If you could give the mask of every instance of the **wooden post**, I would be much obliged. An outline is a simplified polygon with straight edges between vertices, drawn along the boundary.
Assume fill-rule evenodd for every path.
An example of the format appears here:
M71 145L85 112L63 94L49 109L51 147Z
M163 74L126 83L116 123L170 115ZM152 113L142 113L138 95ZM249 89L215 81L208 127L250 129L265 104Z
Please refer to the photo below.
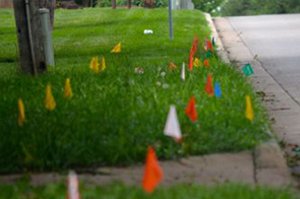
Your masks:
M127 0L127 5L128 9L131 9L131 0Z
M116 0L111 0L112 5L112 9L116 9Z
M20 64L21 71L25 73L33 74L37 74L39 72L43 72L47 70L46 65L43 40L43 35L41 27L41 23L39 11L39 1L25 0L13 0L14 6L14 10L18 40Z

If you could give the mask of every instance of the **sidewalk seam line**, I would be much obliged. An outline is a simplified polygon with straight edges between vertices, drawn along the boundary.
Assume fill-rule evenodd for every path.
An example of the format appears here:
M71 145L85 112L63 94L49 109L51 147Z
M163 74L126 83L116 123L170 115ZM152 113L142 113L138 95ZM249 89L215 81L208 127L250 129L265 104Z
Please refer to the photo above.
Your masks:
M268 72L268 71L264 66L264 65L260 59L256 58L256 59L260 64L265 72L276 82L289 97L300 107L300 103L292 96L290 94L275 78L272 74ZM254 56L254 54L247 44L243 39L241 36L241 34L238 34L237 31L229 20L226 17L226 19L232 28L240 39L241 41L246 47L249 51L252 56L253 58Z

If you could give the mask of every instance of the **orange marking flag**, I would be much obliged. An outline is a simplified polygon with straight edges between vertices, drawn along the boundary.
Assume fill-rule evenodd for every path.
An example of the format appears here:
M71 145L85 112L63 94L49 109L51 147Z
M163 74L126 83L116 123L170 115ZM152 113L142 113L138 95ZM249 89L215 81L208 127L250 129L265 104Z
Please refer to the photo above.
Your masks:
M169 65L169 70L173 71L173 70L177 69L177 66L172 62L170 62Z
M210 66L209 61L210 60L206 59L204 60L204 64L207 68L208 67Z
M212 82L212 76L210 73L207 77L207 80L205 88L206 93L211 97L215 96L214 95L214 88Z
M210 40L207 40L207 49L212 51L213 50L213 46Z
M196 122L198 118L197 115L197 111L195 106L195 102L196 100L194 96L192 96L185 110L186 115L189 116L189 117L192 122Z
M19 98L18 103L19 112L18 119L18 123L21 128L24 124L26 119L25 118L25 113L24 104L21 98L20 100Z
M145 170L143 178L143 182L142 184L144 188L147 193L152 193L156 187L163 177L163 174L161 169L158 163L154 148L150 146L148 148L146 160Z
M199 43L199 42L196 36L195 37L192 48L191 49L189 57L189 70L192 71L193 69L193 59L194 55L197 51L197 46Z

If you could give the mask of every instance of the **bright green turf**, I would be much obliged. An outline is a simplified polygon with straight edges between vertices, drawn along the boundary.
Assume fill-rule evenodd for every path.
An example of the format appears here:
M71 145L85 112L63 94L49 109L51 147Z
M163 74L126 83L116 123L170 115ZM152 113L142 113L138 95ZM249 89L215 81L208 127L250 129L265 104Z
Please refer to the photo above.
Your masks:
M201 42L196 56L203 60L205 51L201 48L204 37L209 37L210 32L201 11L175 10L174 15L175 40L171 42L168 38L168 13L166 9L147 10L149 9L118 10L104 9L84 9L82 10L57 10L54 34L55 53L57 70L34 78L19 74L16 69L16 36L14 27L13 12L9 10L0 10L0 92L0 173L28 170L52 170L99 165L121 165L144 161L147 146L153 144L160 159L178 158L190 154L204 154L218 152L238 151L253 148L259 142L269 137L265 134L268 124L265 113L246 79L233 68L226 65L216 58L211 59L211 68L197 68L191 73L187 72L187 82L181 82L179 70L172 72L168 70L168 63L172 61L179 66L188 59L195 33ZM171 139L163 135L163 131L168 111L171 104L175 103L182 131L187 137L182 145L178 145ZM214 81L219 81L223 94L221 99L207 97L204 91L205 81L208 72L213 74ZM183 112L192 94L196 97L199 122L193 124ZM92 56L106 57L107 69L102 74L96 74L88 68ZM57 105L53 113L44 109L45 86L50 82ZM22 129L17 124L18 109L17 104L18 98L24 99L27 123ZM255 115L253 124L245 118L245 94L252 96ZM70 101L63 98L63 88L66 77L70 77L74 96ZM117 42L122 42L123 50L119 55L110 54L110 51ZM142 67L145 71L143 75L134 73L135 67ZM143 35L143 29L153 29L154 35ZM166 73L166 77L161 76L162 71Z
M252 187L244 185L226 184L219 185L215 187L207 187L195 185L180 185L170 188L159 188L152 194L147 194L141 189L132 187L128 188L119 184L114 184L109 186L89 188L82 186L80 186L81 199L155 199L297 199L296 195L287 189L274 189L259 187ZM31 187L25 184L21 184L14 186L0 186L0 199L21 199L25 198L36 199L66 199L66 188L64 184L50 184L44 187L39 187L37 188Z

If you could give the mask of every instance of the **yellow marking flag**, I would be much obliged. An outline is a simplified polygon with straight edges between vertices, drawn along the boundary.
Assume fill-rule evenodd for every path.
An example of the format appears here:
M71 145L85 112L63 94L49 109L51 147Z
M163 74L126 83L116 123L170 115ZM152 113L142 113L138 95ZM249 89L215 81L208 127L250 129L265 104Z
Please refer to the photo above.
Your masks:
M101 60L101 71L104 71L106 68L105 58L103 57Z
M56 106L56 103L52 94L51 87L51 86L49 83L46 88L46 94L44 102L45 108L50 111L54 110Z
M195 58L193 64L195 67L200 67L201 66L200 61L198 58Z
M20 98L18 101L19 114L18 117L18 122L19 126L23 127L22 126L24 125L25 121L25 113L24 104L22 100Z
M247 95L246 98L246 111L245 115L246 113L246 118L252 122L254 118L254 113L251 101L250 96Z
M71 99L72 97L72 91L70 83L70 78L67 78L65 83L64 92L64 97L68 99Z
M95 57L93 58L92 59L90 64L90 68L95 72L98 73L99 71L99 58Z
M120 53L121 51L121 43L119 43L112 49L111 53Z

